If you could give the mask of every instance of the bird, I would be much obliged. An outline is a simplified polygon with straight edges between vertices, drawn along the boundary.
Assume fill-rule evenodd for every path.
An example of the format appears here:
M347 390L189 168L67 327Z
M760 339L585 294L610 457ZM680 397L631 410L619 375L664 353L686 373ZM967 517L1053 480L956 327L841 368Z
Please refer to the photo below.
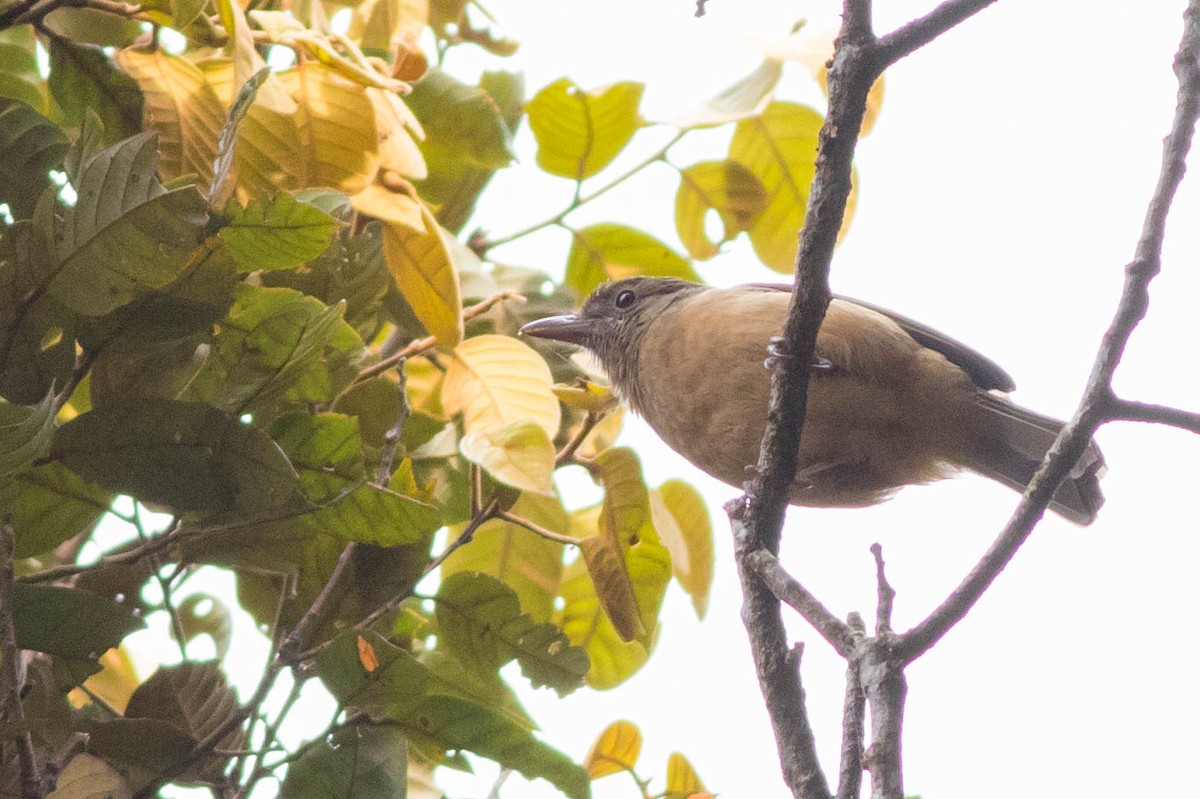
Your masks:
M790 504L813 507L861 507L880 503L905 485L930 483L966 469L1022 493L1065 423L1015 404L1004 395L1016 388L1013 379L991 359L925 325L869 303L838 296L832 299L818 334L799 449L797 475L789 489ZM742 487L758 454L767 418L771 372L763 368L765 352L782 330L792 287L765 283L718 288L674 278L638 276L604 283L593 291L578 312L531 321L521 328L521 335L578 345L591 352L606 372L616 394L670 446L702 471L734 487ZM1053 496L1048 508L1077 525L1090 525L1104 501L1098 481L1106 469L1103 456L1094 439Z

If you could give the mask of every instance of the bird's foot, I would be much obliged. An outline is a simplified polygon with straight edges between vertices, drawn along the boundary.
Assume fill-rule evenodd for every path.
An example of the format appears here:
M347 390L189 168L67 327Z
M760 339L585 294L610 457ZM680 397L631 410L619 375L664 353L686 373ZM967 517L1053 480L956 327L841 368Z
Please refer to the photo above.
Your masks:
M764 367L772 372L781 367L783 361L792 357L787 340L783 337L775 336L768 341L767 350L768 356L764 361ZM809 369L814 372L827 372L834 369L834 365L827 359L815 355Z

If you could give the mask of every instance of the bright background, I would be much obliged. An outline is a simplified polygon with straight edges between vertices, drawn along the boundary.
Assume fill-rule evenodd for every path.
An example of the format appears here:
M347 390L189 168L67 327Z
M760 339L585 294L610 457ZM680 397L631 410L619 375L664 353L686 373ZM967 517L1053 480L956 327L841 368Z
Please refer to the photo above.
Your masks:
M1072 413L1115 305L1157 172L1177 88L1170 65L1182 31L1182 0L1139 2L1004 0L889 70L880 122L858 151L860 190L853 228L833 262L833 290L890 307L958 337L1006 366L1020 385L1017 401L1064 418ZM1179 430L1120 423L1098 433L1111 470L1103 484L1109 501L1096 524L1085 530L1049 517L965 622L910 669L904 748L907 792L929 799L1029 796L1184 796L1194 789L1188 767L1200 745L1200 694L1188 688L1199 652L1193 632L1200 554L1195 506L1200 439ZM646 739L639 771L661 791L668 753L677 750L689 757L710 790L729 798L786 796L739 614L740 598L722 504L737 493L690 468L640 425L630 424L625 440L638 448L650 483L683 476L706 493L714 523L717 567L709 615L698 623L681 591L668 594L658 647L646 668L615 691L581 691L561 702L548 692L522 692L547 740L580 759L603 727L621 717L639 724ZM533 90L565 74L586 88L626 78L647 81L645 116L661 119L690 108L748 72L760 59L752 40L781 38L803 16L812 30L836 30L839 3L771 0L711 0L701 20L688 0L529 1L493 0L485 5L522 47L516 58ZM895 627L905 630L944 598L989 545L1017 502L1014 494L979 477L908 489L881 507L855 511L792 509L785 532L782 562L838 615L875 610L871 542L881 542L897 598ZM1200 254L1200 185L1186 182L1172 214L1162 276L1154 283L1152 305L1117 375L1117 391L1128 398L1200 409L1200 380L1195 363ZM471 224L501 236L556 213L569 199L570 185L527 168L502 173ZM802 671L823 764L835 782L845 666L804 622L791 618L792 634L807 645ZM659 166L568 221L627 221L677 246L672 220L675 172ZM569 240L558 230L495 250L495 258L560 274ZM770 279L741 240L700 270L715 285ZM933 1L876 3L875 30L888 31L934 7ZM452 797L483 797L496 774L483 763L476 778L441 773ZM821 95L803 67L791 67L778 96L820 105ZM672 151L679 166L719 155L720 141L701 144ZM629 779L615 775L596 784L596 797L637 797ZM557 796L545 783L526 784L514 775L501 794L510 797ZM570 505L594 500L583 483L570 482ZM532 165L533 138L522 129L519 153ZM455 58L449 68L470 75L469 59Z

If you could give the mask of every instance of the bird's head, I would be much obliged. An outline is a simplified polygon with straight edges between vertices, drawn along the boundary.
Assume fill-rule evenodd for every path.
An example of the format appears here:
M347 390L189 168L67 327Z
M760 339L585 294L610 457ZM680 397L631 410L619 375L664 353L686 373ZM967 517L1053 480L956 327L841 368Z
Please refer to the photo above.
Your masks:
M705 290L706 286L674 278L633 277L603 284L592 293L577 313L545 318L524 325L520 331L523 335L580 345L595 355L616 387L627 395L636 387L638 353L647 329L672 304L696 292Z

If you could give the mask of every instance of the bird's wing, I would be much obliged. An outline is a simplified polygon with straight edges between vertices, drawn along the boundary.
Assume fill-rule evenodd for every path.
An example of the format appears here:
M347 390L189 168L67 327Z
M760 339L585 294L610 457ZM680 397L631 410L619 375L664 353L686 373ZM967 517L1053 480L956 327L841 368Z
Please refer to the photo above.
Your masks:
M928 326L880 306L840 295L834 295L835 299L855 304L881 314L889 318L921 345L940 353L949 361L964 370L976 385L985 390L1011 391L1016 387L1013 378L1000 366L979 352ZM756 283L752 287L768 290L791 292L793 287L784 284Z

